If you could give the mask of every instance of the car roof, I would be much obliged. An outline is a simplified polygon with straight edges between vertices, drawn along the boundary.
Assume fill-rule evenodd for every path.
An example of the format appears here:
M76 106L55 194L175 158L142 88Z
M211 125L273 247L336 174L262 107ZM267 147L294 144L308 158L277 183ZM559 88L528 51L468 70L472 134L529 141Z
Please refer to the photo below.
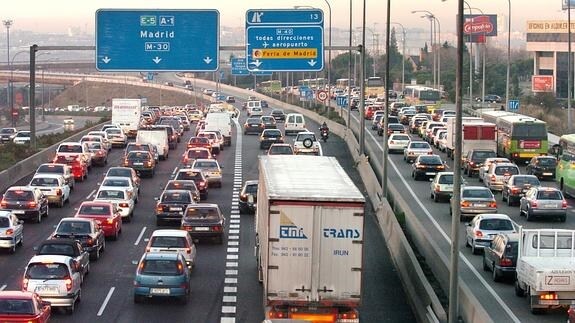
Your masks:
M153 231L151 237L163 236L178 237L185 237L189 234L186 230L172 229L159 229Z
M498 167L508 167L512 166L519 167L515 164L510 162L507 162L503 163L499 163L493 164L495 168Z
M61 218L60 222L92 222L93 220L94 219L82 218L71 217Z
M259 182L259 180L248 180L246 181L245 181L244 185L251 185L258 184Z
M193 204L192 207L195 208L219 208L218 204L212 203L199 203L197 204Z
M170 189L166 190L163 190L162 195L167 194L179 193L180 194L188 194L189 192L188 190L176 189Z
M99 201L83 201L80 206L80 207L84 205L88 205L103 206L113 206L113 203L109 202Z
M461 190L489 190L490 192L492 191L488 188L484 186L472 185L470 186L463 186L462 185Z
M2 290L4 291L0 291L0 299L11 299L9 298L25 299L27 298L32 299L34 294L36 293L28 291L7 290Z
M142 260L176 260L180 259L180 253L174 252L166 253L168 252L147 252L143 254Z
M7 189L8 190L24 190L29 191L34 190L34 188L26 186L12 186Z
M34 174L33 178L64 178L63 175L59 174L49 173L37 173L39 174Z
M511 220L509 216L505 214L497 213L485 213L479 215L481 219L506 219Z
M12 211L2 210L0 210L0 217L11 217L12 215Z
M197 168L193 168L189 167L191 168L180 168L178 171L178 173L183 172L187 172L191 171L196 172L202 172L202 170Z
M35 255L29 260L28 264L33 263L59 263L68 264L70 259L74 259L69 256L61 255Z

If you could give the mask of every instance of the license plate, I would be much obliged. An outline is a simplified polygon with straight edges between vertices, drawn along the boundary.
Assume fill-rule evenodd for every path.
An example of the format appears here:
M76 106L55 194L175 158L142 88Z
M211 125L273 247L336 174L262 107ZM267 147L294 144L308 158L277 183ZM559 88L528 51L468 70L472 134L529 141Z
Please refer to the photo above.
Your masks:
M543 206L545 207L543 208L556 208L556 206L552 204L548 204Z
M543 173L543 176L552 176L552 173Z
M44 294L58 294L59 292L58 287L56 286L37 286L36 288L36 292Z
M474 206L477 207L486 207L487 205L483 203L475 203Z
M182 211L182 208L176 207L170 207L169 210L172 211Z
M151 288L150 291L151 294L165 295L169 295L170 293L170 289L168 288Z
M194 231L209 231L209 227L196 227L195 226Z
M436 175L436 173L434 172L427 172L424 174L429 175Z
M258 125L251 125L251 127L258 127Z
M21 210L13 210L12 213L15 214L25 214L25 211Z
M541 300L539 301L541 305L559 305L559 300Z
M137 166L141 166L144 164L140 162L134 162L133 165Z

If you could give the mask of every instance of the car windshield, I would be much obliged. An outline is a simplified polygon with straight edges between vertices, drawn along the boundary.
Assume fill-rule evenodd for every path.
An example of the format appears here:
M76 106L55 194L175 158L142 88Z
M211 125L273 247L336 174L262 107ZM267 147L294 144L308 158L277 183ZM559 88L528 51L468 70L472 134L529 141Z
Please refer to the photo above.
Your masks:
M474 151L472 158L472 160L479 161L484 160L491 157L497 157L495 152L493 151Z
M149 154L148 153L136 152L130 152L126 158L133 161L135 160L139 161L144 160L149 160L151 159Z
M219 217L219 213L216 208L188 208L186 214L185 213L185 218L191 219L195 218L206 219L218 219Z
M539 158L537 161L539 165L546 166L555 166L556 164L556 159L554 158Z
M479 229L483 230L504 231L508 231L515 230L511 221L506 219L484 219L482 220L481 220L479 225Z
M85 221L64 221L59 224L56 231L57 234L89 234L91 231L90 227L90 223Z
M203 158L207 158L211 157L209 151L204 149L200 150L188 150L187 155L188 158L196 159Z
M404 129L403 125L399 124L391 124L387 127L389 127L389 129L394 130L404 130Z
M487 189L466 189L462 191L462 197L465 198L492 198L492 193Z
M0 228L6 228L10 227L10 220L6 217L0 217Z
M103 183L102 182L102 186L125 187L129 187L129 181L126 179L105 179Z
M258 118L248 118L246 121L247 124L258 124L262 121Z
M40 177L36 177L31 180L30 184L31 186L35 186L52 187L59 186L59 183L57 178L48 178Z
M203 169L208 168L218 168L218 166L216 162L206 161L196 161L193 166L195 168L199 168Z
M538 186L540 185L540 181L535 177L534 177L528 176L530 177L516 177L514 180L514 184L518 186L522 186L527 184L530 185L534 186Z
M7 200L20 201L27 201L34 200L34 195L32 191L26 190L10 190L5 193L3 198Z
M185 194L178 192L170 192L168 193L164 193L161 198L161 202L168 203L187 203L191 202L189 195L190 194Z
M34 315L34 305L32 299L0 299L0 314L5 315Z
M184 237L162 236L154 236L151 240L150 245L151 247L162 248L186 248L186 240Z
M106 175L106 176L123 177L131 177L131 170L129 169L114 168L110 168Z
M198 179L201 177L201 173L197 171L181 171L177 173L176 179L181 180L193 180Z
M450 174L448 175L443 175L439 177L438 183L441 184L453 184L453 182L454 176Z
M125 191L117 190L104 190L98 192L97 199L125 199L124 192Z
M58 150L58 152L67 153L82 153L82 146L80 145L61 145Z
M424 142L415 142L410 144L410 148L415 149L430 149L430 147L428 143Z
M6 128L4 128L0 130L0 133L5 134L10 134L14 133L14 130L12 129Z
M101 143L97 142L88 142L87 144L89 149L92 150L98 150L102 149L102 147Z
M411 138L407 135L393 135L391 138L391 140L406 141L407 141Z
M248 194L256 194L258 189L258 184L253 184L249 185L246 185L245 188L245 193Z
M272 154L293 154L293 151L291 147L289 146L272 146L271 148L270 146L269 153Z
M497 175L516 174L519 174L519 169L515 166L499 166L495 168L494 173Z
M208 138L199 136L200 137L194 137L190 138L189 143L190 144L209 144L209 140Z
M30 279L44 279L42 280L51 279L63 279L70 276L66 265L61 263L33 263L28 266L26 273L26 277Z
M74 249L75 248L71 245L62 243L46 243L48 244L43 244L38 251L38 255L65 255L73 257L75 256Z
M441 158L438 156L421 156L419 157L419 161L421 164L432 165L441 165L442 163Z
M143 262L140 266L140 274L154 275L167 276L173 275L177 275L181 274L182 270L181 266L178 266L179 262L175 260L153 259L148 259L143 261Z
M268 116L262 116L261 119L263 122L272 122L276 120L272 118L274 117Z
M266 137L281 137L281 131L277 130L273 131L264 131L263 136Z
M63 166L57 165L42 165L37 169L37 173L52 173L59 174L63 173Z
M150 149L151 148L147 145L137 144L128 144L126 151L129 152L137 150L142 151L149 151Z
M561 192L554 190L542 190L537 192L537 199L540 200L562 200L563 198Z
M109 205L82 205L79 210L78 213L84 215L90 215L107 216L112 213L111 212L110 207Z
M274 110L270 113L273 115L281 115L285 113L281 110Z
M115 134L119 135L121 134L121 130L119 129L113 128L109 128L105 130L108 134Z

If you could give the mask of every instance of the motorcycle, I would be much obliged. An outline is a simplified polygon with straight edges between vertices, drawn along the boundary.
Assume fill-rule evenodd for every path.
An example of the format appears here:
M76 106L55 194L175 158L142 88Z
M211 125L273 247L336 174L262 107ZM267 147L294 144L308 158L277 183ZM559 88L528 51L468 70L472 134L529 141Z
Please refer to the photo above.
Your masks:
M320 129L321 133L321 138L325 143L327 140L329 135L329 131L326 129Z

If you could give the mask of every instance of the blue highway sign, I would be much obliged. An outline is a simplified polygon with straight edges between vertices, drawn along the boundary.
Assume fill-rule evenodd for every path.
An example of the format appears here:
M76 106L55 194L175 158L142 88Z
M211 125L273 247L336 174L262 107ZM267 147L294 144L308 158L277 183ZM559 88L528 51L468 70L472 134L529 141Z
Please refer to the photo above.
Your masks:
M273 75L273 72L271 71L254 71L250 72L251 75L262 76L269 76Z
M348 104L347 96L337 96L336 99L336 104L339 106L344 107L342 106L347 106Z
M231 61L231 74L234 75L249 75L250 73L247 69L246 63L246 59L244 58L232 58Z
M219 11L210 9L202 10L171 10L151 9L147 10L101 9L96 12L96 69L103 71L216 71L219 67Z
M517 111L519 108L520 104L519 100L509 100L508 103L508 110L511 111Z
M321 71L324 65L323 26L323 12L318 9L295 10L281 9L277 10L269 9L257 10L251 9L246 12L246 48L247 68L250 72L259 71Z

